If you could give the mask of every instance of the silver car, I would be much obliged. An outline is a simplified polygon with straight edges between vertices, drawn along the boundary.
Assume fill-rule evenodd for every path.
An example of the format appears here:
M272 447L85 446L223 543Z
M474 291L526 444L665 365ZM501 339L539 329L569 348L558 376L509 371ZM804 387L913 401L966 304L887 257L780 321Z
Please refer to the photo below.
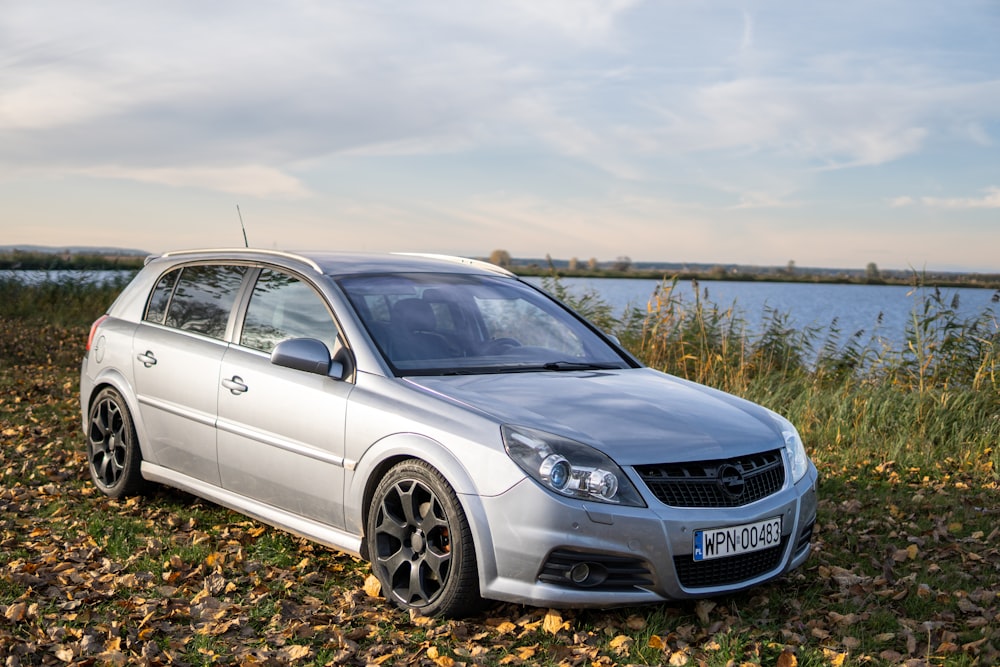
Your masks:
M817 507L817 474L793 425L776 413L736 397L644 367L606 335L562 304L503 269L482 262L441 256L298 253L240 249L173 252L151 259L92 329L81 368L81 404L90 472L97 487L112 498L140 492L148 481L176 487L286 530L369 560L386 596L397 605L427 615L463 615L475 610L483 598L557 607L605 607L729 593L778 577L807 560Z

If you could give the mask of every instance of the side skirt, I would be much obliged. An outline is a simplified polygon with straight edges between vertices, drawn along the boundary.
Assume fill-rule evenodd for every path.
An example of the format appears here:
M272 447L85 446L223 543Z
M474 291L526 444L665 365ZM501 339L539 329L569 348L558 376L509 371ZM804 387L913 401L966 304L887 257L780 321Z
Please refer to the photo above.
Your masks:
M321 523L294 515L286 511L251 499L144 460L141 466L141 474L145 479L188 492L275 527L305 538L336 550L360 557L361 538L357 536Z

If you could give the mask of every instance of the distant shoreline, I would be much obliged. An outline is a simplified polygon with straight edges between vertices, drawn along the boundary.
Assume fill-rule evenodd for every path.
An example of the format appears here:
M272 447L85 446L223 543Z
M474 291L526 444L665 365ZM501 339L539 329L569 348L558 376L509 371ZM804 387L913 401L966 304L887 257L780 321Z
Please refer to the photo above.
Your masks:
M820 274L803 269L790 273L780 273L773 270L756 272L733 271L729 272L709 271L683 271L643 269L630 269L626 271L618 271L602 269L587 270L515 265L506 268L519 276L530 277L556 276L560 278L600 278L621 279L676 280L751 282L842 284L881 285L979 288L1000 290L1000 274L930 274L914 272L908 273L896 271L885 272L877 278L860 275L830 274Z
M787 267L754 267L734 265L652 265L638 262L625 267L618 266L589 268L573 268L564 260L514 259L503 266L519 276L546 277L673 280L846 284L856 284L980 288L1000 290L1000 274L902 271L898 270L873 271ZM147 254L136 251L118 251L114 249L86 250L45 250L35 246L30 250L0 249L0 270L26 270L43 271L66 270L137 270L143 266Z

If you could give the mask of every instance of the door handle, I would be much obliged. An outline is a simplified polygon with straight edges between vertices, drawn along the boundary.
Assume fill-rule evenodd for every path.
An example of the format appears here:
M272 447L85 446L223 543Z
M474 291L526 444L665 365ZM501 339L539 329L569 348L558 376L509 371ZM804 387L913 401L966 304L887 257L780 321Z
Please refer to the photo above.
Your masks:
M147 350L146 352L141 354L137 355L137 359L144 364L145 368L149 368L157 364L157 360L152 351Z
M238 376L233 376L232 379L224 379L220 382L224 387L230 390L233 395L238 395L248 391L248 386L244 382L242 378Z

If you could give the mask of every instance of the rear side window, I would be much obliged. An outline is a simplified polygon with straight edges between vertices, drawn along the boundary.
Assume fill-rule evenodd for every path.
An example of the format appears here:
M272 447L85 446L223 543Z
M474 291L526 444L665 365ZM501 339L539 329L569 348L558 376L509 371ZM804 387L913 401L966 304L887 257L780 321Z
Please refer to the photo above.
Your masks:
M176 277L177 272L165 275L154 290L147 313L146 320L157 321L158 309L167 306L163 324L170 327L198 333L220 339L224 339L231 310L245 272L245 267L216 265L212 266L193 266L183 268ZM176 281L171 298L170 293L171 281Z
M324 342L331 353L336 350L337 328L321 296L308 284L291 275L265 268L260 274L250 300L245 319L240 340L241 345L269 353L279 341L291 338L313 338Z
M162 276L154 289L150 299L144 319L159 324L163 324L164 319L169 301L173 291L177 278L180 274L180 269L176 269Z

